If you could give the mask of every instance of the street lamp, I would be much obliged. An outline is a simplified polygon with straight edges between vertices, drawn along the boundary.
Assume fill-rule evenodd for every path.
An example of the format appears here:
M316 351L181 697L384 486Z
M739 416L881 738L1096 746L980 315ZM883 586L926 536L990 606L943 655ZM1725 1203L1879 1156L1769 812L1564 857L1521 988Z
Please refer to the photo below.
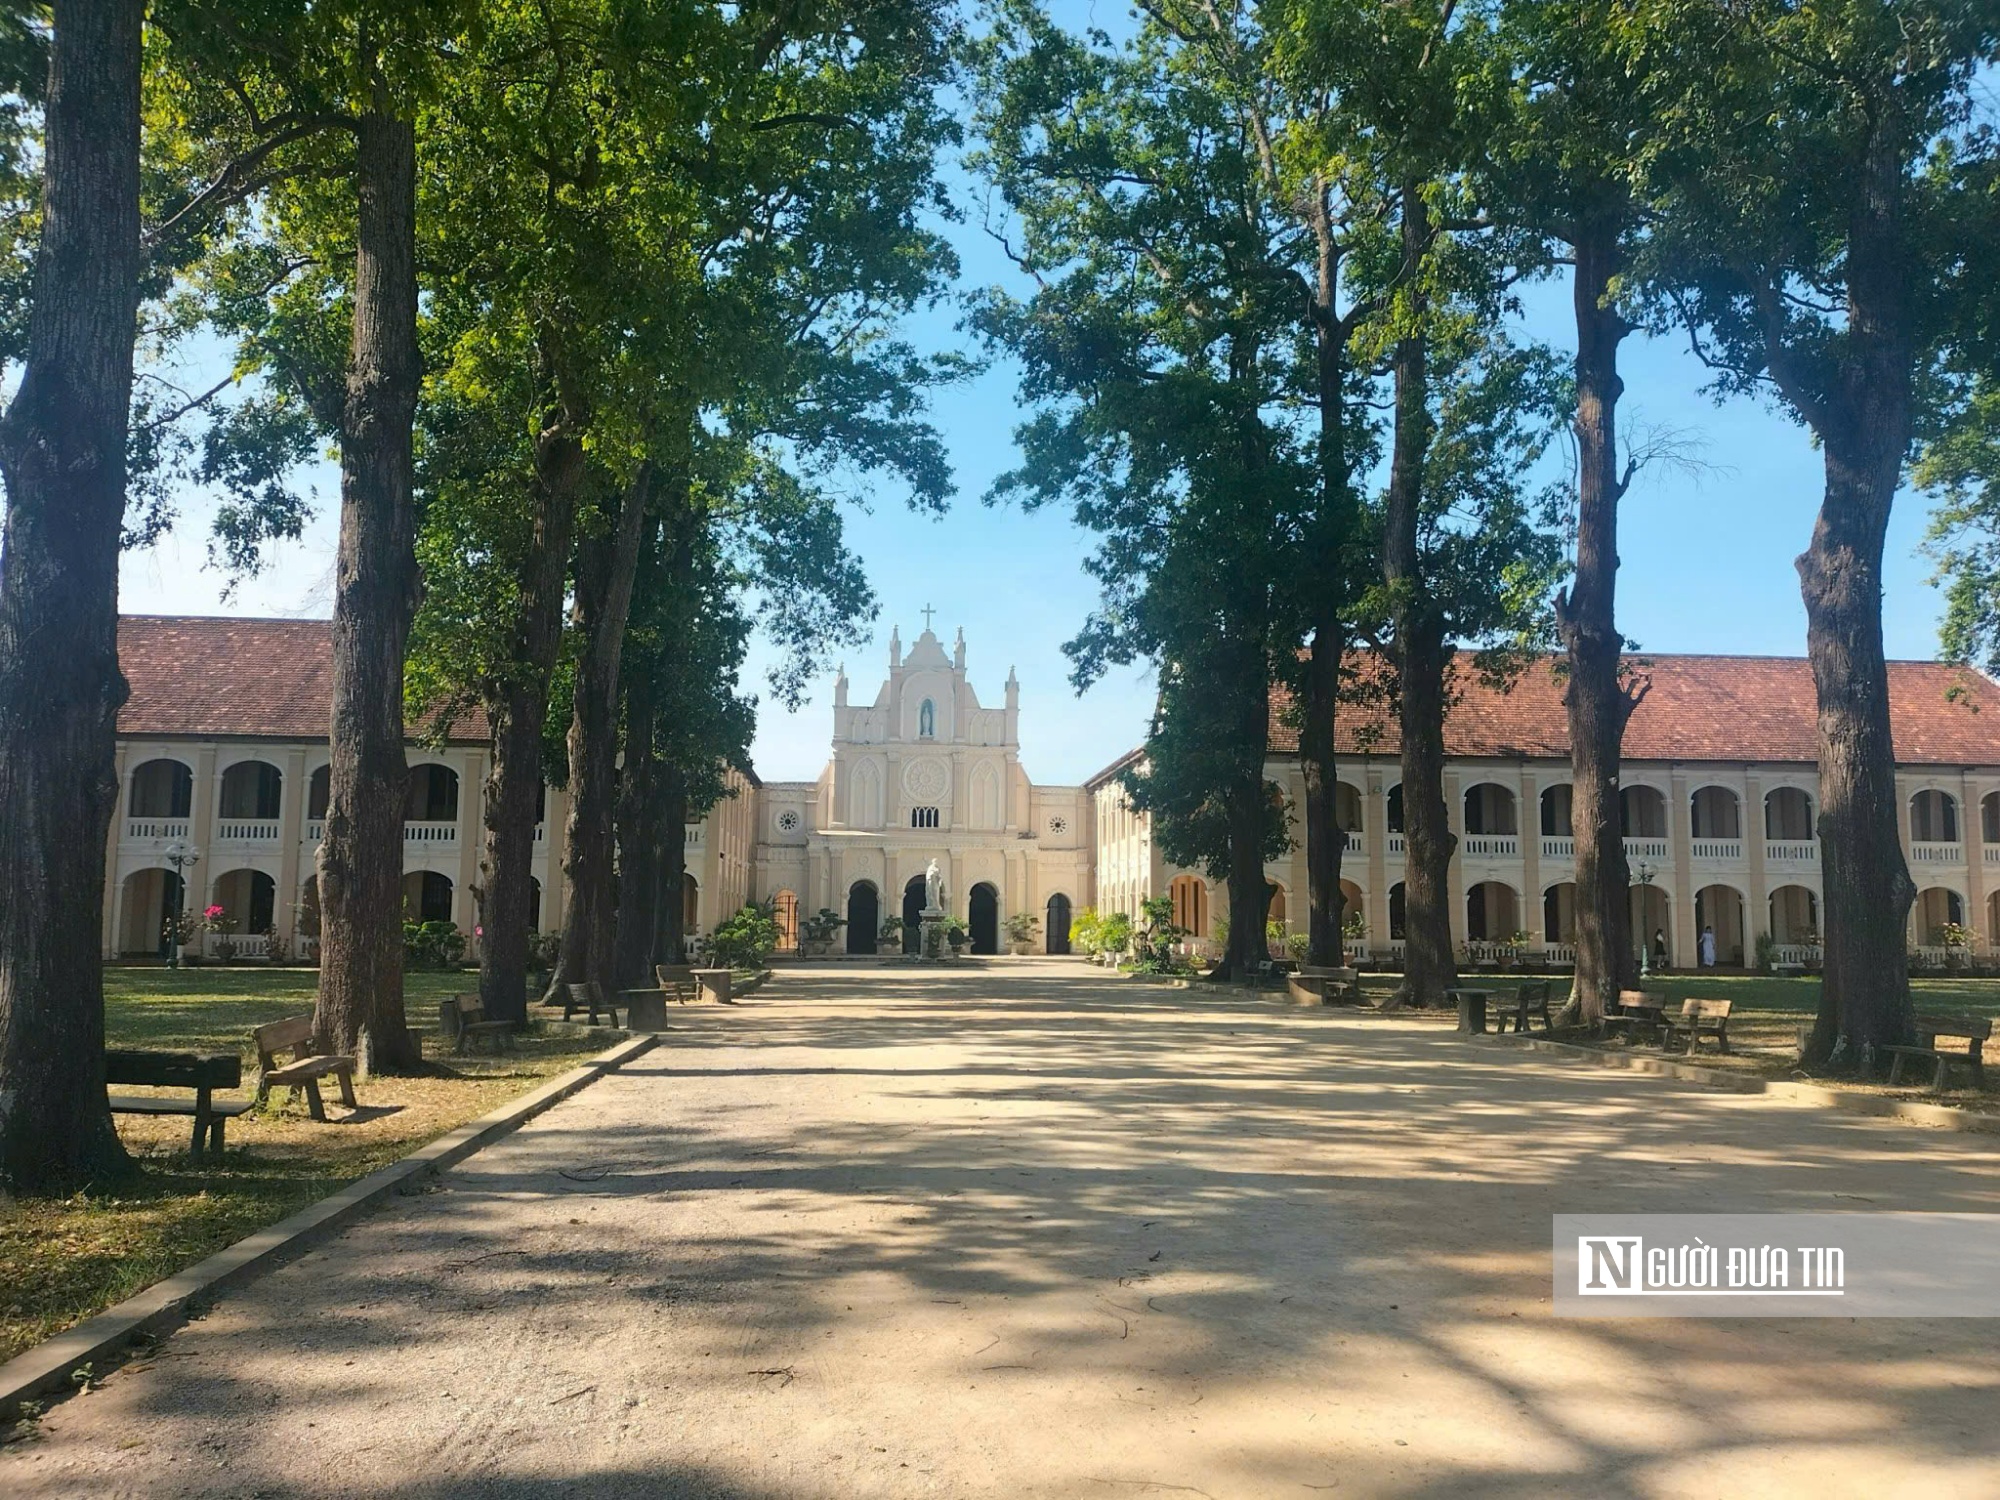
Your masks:
M176 969L180 966L181 924L186 894L186 871L198 863L201 857L199 849L177 838L168 844L164 852L165 859L175 872L177 880L174 911L172 915L169 939L168 967Z
M1641 929L1639 933L1641 952L1640 976L1642 983L1650 978L1650 941L1643 930L1645 923L1644 919L1649 905L1647 894L1657 871L1642 858L1633 869L1635 882L1642 892L1640 903Z

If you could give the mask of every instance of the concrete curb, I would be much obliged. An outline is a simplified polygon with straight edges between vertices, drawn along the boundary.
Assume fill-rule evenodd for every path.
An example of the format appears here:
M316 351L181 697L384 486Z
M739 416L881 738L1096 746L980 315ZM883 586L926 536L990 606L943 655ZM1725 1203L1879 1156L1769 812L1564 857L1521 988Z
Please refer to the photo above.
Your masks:
M137 1339L164 1336L218 1293L255 1279L328 1237L391 1194L410 1194L415 1180L440 1173L655 1046L660 1038L643 1034L626 1040L582 1065L448 1133L295 1214L241 1240L74 1327L42 1342L0 1367L0 1420L17 1415L23 1403L50 1392L67 1392L75 1372L88 1365L102 1375L104 1362L120 1361Z
M1662 1057L1610 1053L1579 1045L1532 1038L1503 1039L1496 1036L1460 1038L1490 1049L1543 1051L1601 1067L1614 1067L1696 1083L1721 1091L1765 1096L1861 1116L1888 1119L1966 1133L2000 1134L2000 1115L1988 1115L1954 1107L1860 1093L1818 1084L1748 1077Z

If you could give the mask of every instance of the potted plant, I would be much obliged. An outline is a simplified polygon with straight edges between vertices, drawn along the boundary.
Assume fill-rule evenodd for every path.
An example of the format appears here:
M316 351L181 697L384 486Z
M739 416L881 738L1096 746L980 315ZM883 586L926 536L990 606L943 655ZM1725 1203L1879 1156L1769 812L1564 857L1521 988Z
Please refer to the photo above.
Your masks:
M1946 922L1938 929L1938 936L1945 950L1946 968L1953 970L1964 969L1977 934L1971 929L1957 922Z
M904 925L901 916L890 916L883 919L877 937L877 953L898 951L901 947Z
M823 956L828 953L839 931L848 924L832 908L821 908L817 914L806 918L802 925L801 944L804 954L810 957Z
M1114 966L1131 941L1133 930L1132 918L1127 912L1112 912L1099 918L1095 928L1096 954L1099 961L1107 966Z
M1039 932L1040 918L1032 913L1023 911L1010 914L1004 923L1011 949L1017 956L1030 954Z
M1524 930L1517 930L1503 937L1500 945L1499 954L1502 967L1511 969L1520 965L1530 944L1530 934Z
M960 956L970 939L969 929L964 922L954 916L947 919L944 931L945 940L954 956Z
M214 956L225 963L232 962L236 955L236 944L232 935L236 924L220 904L212 904L202 912L201 923L204 930L215 934L213 945Z

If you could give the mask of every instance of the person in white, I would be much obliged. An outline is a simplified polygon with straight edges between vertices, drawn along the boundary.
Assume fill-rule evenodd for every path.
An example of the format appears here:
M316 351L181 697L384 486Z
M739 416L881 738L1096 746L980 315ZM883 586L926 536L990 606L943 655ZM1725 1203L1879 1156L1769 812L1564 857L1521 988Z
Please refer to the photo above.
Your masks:
M1712 926L1704 926L1699 939L1698 949L1700 965L1704 967L1716 967L1716 942Z

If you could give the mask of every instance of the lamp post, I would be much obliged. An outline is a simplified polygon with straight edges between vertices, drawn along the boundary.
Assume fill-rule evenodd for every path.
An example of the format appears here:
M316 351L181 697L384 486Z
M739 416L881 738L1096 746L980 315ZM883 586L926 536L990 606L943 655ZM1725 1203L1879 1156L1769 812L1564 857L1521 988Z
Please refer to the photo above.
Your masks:
M185 871L196 865L201 857L199 849L176 838L165 848L164 857L176 874L177 880L175 907L171 920L169 939L168 968L177 969L180 965L181 923L186 897Z
M1646 894L1650 889L1656 870L1642 858L1636 865L1633 871L1635 882L1642 892L1640 904L1640 933L1641 960L1640 975L1642 983L1650 978L1650 942L1643 929L1645 924L1644 920L1649 904Z

